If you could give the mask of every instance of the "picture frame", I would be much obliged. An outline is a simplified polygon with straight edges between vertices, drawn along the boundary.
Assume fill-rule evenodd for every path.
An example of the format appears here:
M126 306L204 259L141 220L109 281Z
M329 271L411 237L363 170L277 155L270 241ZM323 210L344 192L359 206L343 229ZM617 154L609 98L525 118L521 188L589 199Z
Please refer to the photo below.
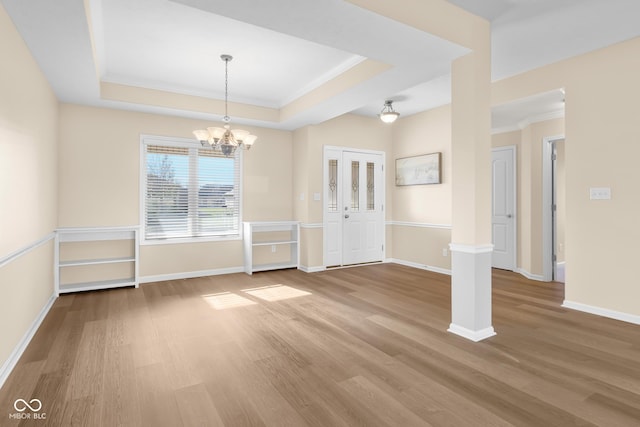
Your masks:
M396 159L396 176L395 180L396 186L441 184L441 152L433 153Z

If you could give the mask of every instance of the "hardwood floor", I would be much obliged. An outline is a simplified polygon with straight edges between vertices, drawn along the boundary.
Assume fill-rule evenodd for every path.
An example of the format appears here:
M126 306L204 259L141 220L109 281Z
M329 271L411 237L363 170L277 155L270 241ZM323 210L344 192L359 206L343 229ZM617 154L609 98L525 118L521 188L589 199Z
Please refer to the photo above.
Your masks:
M144 285L139 289L121 289L60 296L0 393L0 425L5 426L316 426L566 426L571 425L640 426L640 327L561 308L562 284L533 282L513 273L493 271L493 318L497 336L476 344L446 332L450 319L450 277L392 264L384 264L310 274L289 270L248 275L238 274ZM45 420L9 419L17 399L40 399Z

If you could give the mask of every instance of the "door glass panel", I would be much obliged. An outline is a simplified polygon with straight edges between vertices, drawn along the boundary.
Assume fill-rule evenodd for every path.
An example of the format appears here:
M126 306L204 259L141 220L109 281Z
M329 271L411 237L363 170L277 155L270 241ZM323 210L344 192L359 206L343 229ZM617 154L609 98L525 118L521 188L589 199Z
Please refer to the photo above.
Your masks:
M375 183L374 176L375 172L374 163L367 162L367 191L366 195L367 201L367 210L372 211L370 210L375 210Z
M354 212L359 210L359 161L352 161L351 174L351 208Z
M329 162L328 184L329 188L328 203L328 211L333 212L338 212L338 199L337 188L338 182L337 171L338 163L337 159L330 159Z

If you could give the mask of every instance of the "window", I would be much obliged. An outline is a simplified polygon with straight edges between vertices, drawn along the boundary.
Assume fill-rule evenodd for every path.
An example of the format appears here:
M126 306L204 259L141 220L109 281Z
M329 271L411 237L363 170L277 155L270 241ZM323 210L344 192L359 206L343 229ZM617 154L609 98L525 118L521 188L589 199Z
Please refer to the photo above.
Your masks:
M174 239L210 238L215 237L238 237L240 233L240 164L241 150L237 150L233 157L225 157L222 153L188 140L153 137L142 137L142 203L144 239L148 241Z

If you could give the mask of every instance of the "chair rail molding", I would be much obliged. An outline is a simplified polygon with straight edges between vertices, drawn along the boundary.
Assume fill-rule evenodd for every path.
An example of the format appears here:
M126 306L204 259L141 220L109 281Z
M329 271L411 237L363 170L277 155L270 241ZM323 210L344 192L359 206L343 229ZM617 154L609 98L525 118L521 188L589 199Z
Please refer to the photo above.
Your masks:
M56 237L56 232L52 232L35 241L30 244L23 247L1 258L0 259L0 268L7 264L22 256L35 249L45 244Z

